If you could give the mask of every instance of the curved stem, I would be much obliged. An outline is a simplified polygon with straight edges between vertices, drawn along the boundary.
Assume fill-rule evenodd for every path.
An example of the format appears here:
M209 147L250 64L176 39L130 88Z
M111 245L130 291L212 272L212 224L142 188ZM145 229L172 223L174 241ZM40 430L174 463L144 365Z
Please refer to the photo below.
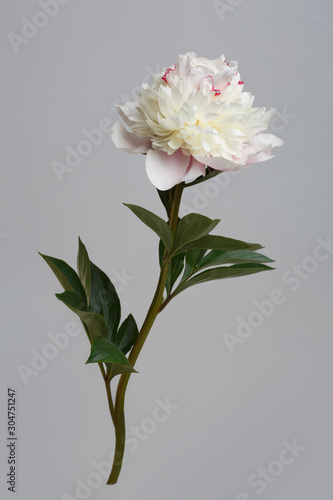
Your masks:
M116 443L113 466L107 484L114 484L117 482L121 469L124 453L126 432L125 427L124 405L125 399L125 393L131 373L121 374L117 389L115 405L115 421ZM163 294L169 270L170 260L165 252L162 262L159 279L155 293L144 322L128 359L132 366L134 366L163 302ZM184 187L184 183L177 185L175 191L173 199L169 226L173 234L174 239L178 221L178 216L181 198Z

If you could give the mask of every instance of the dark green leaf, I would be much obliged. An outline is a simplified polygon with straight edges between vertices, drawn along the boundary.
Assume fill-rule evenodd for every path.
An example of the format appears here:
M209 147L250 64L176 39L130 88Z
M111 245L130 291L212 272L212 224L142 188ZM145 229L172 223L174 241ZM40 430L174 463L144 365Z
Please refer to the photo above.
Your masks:
M120 375L124 373L139 373L131 367L126 366L126 365L115 363L109 364L111 363L107 363L108 373L110 380L114 378L115 376Z
M44 255L40 253L40 254L49 266L56 276L61 284L65 291L74 291L79 295L86 300L86 294L82 284L75 270L70 267L67 263L62 260L52 257Z
M198 265L201 261L202 257L205 255L206 251L205 249L192 249L194 250L190 250L186 251L185 256L186 254L185 261L185 270L182 279L182 281L186 279L188 276L194 272Z
M212 266L229 264L246 263L250 262L265 263L273 262L273 260L259 253L248 250L240 250L228 252L217 250L212 250L201 260L199 265L199 269Z
M238 264L233 266L225 267L221 267L209 269L198 274L194 276L190 279L179 286L175 291L173 296L175 296L186 289L194 285L209 281L220 279L232 278L237 277L248 275L268 270L274 269L263 264L251 263L247 264Z
M115 345L104 338L98 337L94 342L91 348L91 352L89 357L86 363L110 363L117 366L111 368L111 372L112 376L122 373L135 372L134 368L133 368L128 360L122 351Z
M218 175L223 173L223 171L217 170L211 170L207 168L206 169L206 174L207 175L198 177L198 178L190 183L186 184L185 183L185 187L190 187L203 182L211 179Z
M224 237L216 235L207 235L203 237L190 242L183 246L182 245L182 250L194 249L216 249L224 251L240 250L243 249L255 250L262 247L262 246L244 242L242 241ZM182 251L178 249L174 252L170 255L174 255Z
M158 235L165 245L170 252L172 243L173 238L172 233L167 223L163 219L151 212L141 207L135 205L129 204L123 204L126 206L143 222L149 227Z
M203 237L213 230L220 221L219 219L213 220L209 218L199 214L194 213L190 213L182 218L178 223L174 241L173 248L176 253L179 253L179 251L184 250L187 244L196 240Z
M91 269L89 257L85 246L79 237L79 249L77 259L77 265L79 276L85 290L88 304L89 305L90 296L91 280Z
M160 267L161 267L165 250L165 246L162 240L160 240L159 243L159 250L158 248L159 254L159 263Z
M90 261L91 267L91 289L90 296L89 311L103 316L107 325L108 331L107 337L111 342L114 339L120 322L121 312L121 308L119 298L115 288L108 276Z
M93 342L96 338L100 336L107 337L108 331L107 326L104 319L101 315L90 312L86 310L87 305L85 301L79 295L72 291L66 291L61 294L56 294L56 297L66 305L74 312L78 315L87 328L89 333L90 341Z
M178 278L181 274L184 268L184 263L185 253L180 253L171 259L170 266L171 274L170 272L169 292L171 292Z
M166 286L165 286L167 293L170 293L175 283L182 272L184 265L184 259L185 253L181 253L172 258L171 258L169 267L168 274L166 281ZM159 261L161 267L162 261L164 255L165 247L161 239L160 241L159 248Z
M163 258L165 254L165 246L162 240L160 238L159 245L159 262L160 268L162 265ZM171 271L171 267L169 265L168 271L168 275L167 275L165 288L167 292L168 293L170 286Z
M138 335L138 328L134 317L130 314L124 321L121 325L118 331L116 338L115 343L120 350L125 354L131 349L135 342Z

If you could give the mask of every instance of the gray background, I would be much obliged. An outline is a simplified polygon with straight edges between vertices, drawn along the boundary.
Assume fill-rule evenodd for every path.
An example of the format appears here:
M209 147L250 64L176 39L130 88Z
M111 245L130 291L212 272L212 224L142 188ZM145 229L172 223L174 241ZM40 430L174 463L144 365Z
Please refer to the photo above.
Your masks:
M26 500L89 498L96 500L175 498L242 500L261 498L272 500L331 497L332 441L332 254L320 262L312 260L318 241L332 235L331 84L332 3L327 0L226 0L217 7L211 1L193 0L99 2L71 0L15 53L7 34L21 32L25 17L31 20L41 8L36 0L1 2L2 136L0 236L2 345L1 353L1 497L12 498L6 490L6 386L15 386L18 397L18 478L16 498ZM139 375L132 376L126 403L128 425L148 426L159 398L180 406L142 442L136 452L129 450L118 486L100 486L76 495L77 479L99 482L92 463L107 460L113 447L113 431L108 415L103 384L97 367L84 365L90 349L82 331L42 370L29 378L26 386L18 372L19 364L31 368L34 348L40 353L50 341L48 334L62 332L76 317L53 297L61 288L37 252L54 255L74 265L79 234L95 262L112 277L120 293L124 315L132 312L141 325L155 287L157 276L156 238L121 203L136 203L163 215L156 191L145 176L144 157L118 152L107 135L60 184L51 165L55 162L65 163L66 145L75 148L84 137L82 131L95 129L103 118L117 121L113 102L133 99L138 85L152 73L174 63L178 55L191 50L211 59L224 53L229 60L238 60L245 88L256 96L255 104L280 110L273 129L286 142L273 159L223 181L223 187L200 188L200 193L187 190L184 202L190 209L221 220L219 234L265 244L265 253L276 260L277 270L250 277L201 285L180 295L158 319L138 363ZM281 289L286 300L231 354L224 339L225 332L235 335L239 317L246 319L274 289ZM246 483L250 475L268 466L280 473L261 495ZM307 448L281 472L276 462L286 440ZM302 266L303 274L296 286L293 266ZM116 275L123 271L132 278L122 285Z

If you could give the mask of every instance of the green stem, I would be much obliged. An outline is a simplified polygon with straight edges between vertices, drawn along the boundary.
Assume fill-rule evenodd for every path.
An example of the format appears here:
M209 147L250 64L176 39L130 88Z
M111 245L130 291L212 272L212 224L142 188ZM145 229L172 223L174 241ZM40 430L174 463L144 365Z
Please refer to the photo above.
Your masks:
M113 402L111 390L111 382L109 379L109 377L108 376L105 380L105 385L106 389L109 408L112 420L114 425L116 425L115 416L115 414Z
M98 363L98 365L100 369L103 379L105 380L106 376L106 373L104 368L103 363Z
M121 374L117 389L115 404L115 426L116 442L113 466L107 484L116 484L121 470L125 446L125 438L126 434L125 425L124 406L126 390L131 373ZM170 260L165 252L162 263L159 278L155 293L149 309L137 339L129 356L129 361L134 368L134 366L163 302L163 294L169 270ZM179 210L182 193L185 185L183 183L176 186L172 204L172 207L169 225L174 238L177 226Z
M164 301L162 303L160 307L159 312L162 312L172 299L177 295L177 291L179 290L180 286L178 286L172 293L168 295ZM193 270L181 284L183 285L183 284L187 283L192 276L193 276L195 271Z
M115 426L115 418L113 401L112 397L111 388L110 386L111 382L109 377L104 367L103 363L98 363L102 376L104 380L106 389L109 408L112 420Z
M159 312L162 312L164 309L172 299L173 297L173 293L172 293L170 294L169 294L167 298L164 301L160 307Z

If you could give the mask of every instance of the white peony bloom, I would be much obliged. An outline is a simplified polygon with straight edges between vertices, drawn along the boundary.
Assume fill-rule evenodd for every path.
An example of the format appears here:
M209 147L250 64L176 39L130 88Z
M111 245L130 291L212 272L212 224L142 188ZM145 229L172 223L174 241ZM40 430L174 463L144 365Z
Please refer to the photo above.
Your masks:
M129 152L146 154L146 171L151 182L160 190L166 190L183 181L189 182L206 173L206 166L222 171L243 169L254 163L270 159L272 147L281 146L284 142L272 134L262 133L268 128L270 120L276 111L253 107L254 98L249 92L244 92L236 62L226 63L224 55L214 60L198 57L194 52L179 56L177 64L154 76L151 85L143 84L142 91L135 102L129 102L122 106L117 107L118 112L130 130L126 130L119 122L114 125L112 136L114 142L117 147Z

